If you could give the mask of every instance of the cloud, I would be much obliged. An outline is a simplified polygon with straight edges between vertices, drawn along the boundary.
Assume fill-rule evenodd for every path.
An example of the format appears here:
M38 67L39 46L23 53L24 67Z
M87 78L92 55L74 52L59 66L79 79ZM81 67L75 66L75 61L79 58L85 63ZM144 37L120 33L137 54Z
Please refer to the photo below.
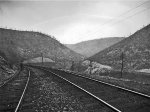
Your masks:
M19 29L36 30L53 35L57 38L64 43L75 43L80 41L92 39L97 38L112 36L121 36L126 35L135 31L141 26L148 24L150 19L150 11L148 10L131 18L122 21L118 24L111 24L113 23L123 19L123 18L131 15L149 6L149 4L146 4L140 7L133 12L128 13L128 15L124 16L119 15L133 8L142 2L138 0L137 1L119 0L100 0L102 1L94 0L73 0L65 1L61 0L57 1L58 0L42 1L37 0L29 1L31 0L25 1L24 0L18 1L8 0L4 2L0 1L0 22L0 26L5 26L17 28Z

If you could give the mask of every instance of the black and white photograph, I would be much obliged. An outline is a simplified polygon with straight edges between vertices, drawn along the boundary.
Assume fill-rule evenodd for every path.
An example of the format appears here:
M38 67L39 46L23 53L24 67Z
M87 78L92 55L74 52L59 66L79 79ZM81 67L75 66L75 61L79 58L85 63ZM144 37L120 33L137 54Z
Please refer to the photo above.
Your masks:
M0 112L150 112L150 0L0 0Z

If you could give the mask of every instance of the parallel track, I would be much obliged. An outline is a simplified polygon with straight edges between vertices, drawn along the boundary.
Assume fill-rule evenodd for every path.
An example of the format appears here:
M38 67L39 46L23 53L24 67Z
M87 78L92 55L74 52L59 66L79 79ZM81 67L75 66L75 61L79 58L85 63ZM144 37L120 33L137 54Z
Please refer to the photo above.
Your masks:
M88 78L83 77L75 75L71 75L71 74L64 71L57 70L51 69L44 69L58 76L63 79L64 79L73 84L78 86L78 87L83 89L90 93L91 94L102 100L107 102L114 107L117 107L115 108L124 112L135 112L133 111L140 112L150 112L150 96L130 90L113 85L106 83L95 80Z
M30 71L29 74L21 74L21 73L20 71L17 75L10 79L6 82L0 87L0 112L18 112L19 107L21 103L21 101L23 97L29 81L30 75Z
M147 98L150 98L150 95L149 95L142 93L132 90L119 86L105 82L92 78L85 76L79 74L71 71L69 71L59 70L61 71L72 74L72 75L76 75L80 77L81 77L95 81L109 86L117 88L123 90L136 94Z
M85 105L92 105L89 107L87 107L91 109L92 107L92 110L87 110L91 112L91 111L94 112L121 112L120 110L116 108L104 101L98 97L89 92L77 85L66 79L51 71L49 71L45 69L40 69L47 72L49 76L50 75L53 75L57 81L58 82L62 83L60 84L65 86L62 87L64 88L68 88L65 90L67 90L76 96L81 98L84 103L85 101Z
M32 73L30 83L27 89L27 91L25 95L19 110L18 112L33 112L37 111L44 112L58 112L56 111L64 112L64 106L67 110L68 109L70 108L66 106L72 105L71 108L73 109L72 111L87 112L122 112L120 111L107 105L107 106L103 103L102 103L93 95L89 94L89 93L82 90L78 87L73 84L67 82L70 82L66 80L65 80L50 72L49 71L41 70L42 72L42 74L37 72L36 75L34 72ZM57 89L52 90L53 87L56 88L50 84L55 83L53 82L56 82L60 88L65 92L63 93L62 93ZM65 97L64 95L60 96L62 94L66 93L69 94ZM49 87L47 86L48 87L43 86L49 84L51 85ZM81 110L79 109L81 105L83 106ZM78 99L80 102L80 103L75 101ZM56 108L57 106L57 109L55 110L52 109ZM57 101L58 98L62 98ZM71 97L72 101L69 100ZM45 81L44 82L44 83L41 82ZM47 90L51 89L50 90L50 91Z
M15 110L15 112L18 112L20 106L22 101L27 88L29 82L30 76L30 72L29 70L29 75L27 81L27 82L24 89L20 99L17 106Z
M52 77L56 76L58 79L59 80L63 80L63 84L62 82L63 85L66 81L67 83L67 85L65 86L71 85L75 87L73 88L68 89L71 91L71 90L76 88L78 90L74 90L76 91L74 94L78 95L78 91L82 91L82 94L87 94L85 95L91 96L89 98L95 99L95 104L96 104L98 100L99 104L99 105L103 105L107 110L106 112L122 112L120 110L114 107L103 100L91 93L87 91L81 87L64 78L53 72L42 68L40 68L40 69L50 73L51 74L55 75ZM92 102L87 102L89 103L88 105L91 105L89 104L91 103L94 103ZM92 111L94 112L93 109ZM101 111L100 109L99 111Z
M13 80L13 79L16 75L20 73L20 70L19 72L15 74L11 77L7 79L0 84L0 88L6 84L10 81Z

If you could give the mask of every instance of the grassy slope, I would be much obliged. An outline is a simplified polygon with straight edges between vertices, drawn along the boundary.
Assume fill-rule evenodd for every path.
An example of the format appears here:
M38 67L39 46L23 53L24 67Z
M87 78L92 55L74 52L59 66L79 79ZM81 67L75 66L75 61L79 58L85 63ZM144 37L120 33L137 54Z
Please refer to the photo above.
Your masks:
M111 38L106 38L91 40L82 42L75 44L70 44L66 45L66 46L75 51L78 53L79 53L87 57L89 57L99 52L100 51L101 51L106 48L122 40L123 39L125 38L119 37L109 37Z
M132 35L127 38L126 38L118 43L109 47L93 56L87 59L89 59L90 60L99 62L99 63L108 65L112 66L116 68L120 68L121 66L121 56L120 58L122 51L124 54L124 68L129 69L138 69L149 68L150 66L150 43L149 45L150 39L150 24L142 29L136 32Z
M43 53L44 57L48 57L49 58L58 60L60 59L69 60L73 60L78 61L76 60L81 60L82 56L69 49L65 46L59 42L55 39L48 35L43 34L38 32L20 31L8 29L4 29L0 28L0 55L2 55L11 63L15 63L23 61L27 59L33 58L41 56L41 53Z

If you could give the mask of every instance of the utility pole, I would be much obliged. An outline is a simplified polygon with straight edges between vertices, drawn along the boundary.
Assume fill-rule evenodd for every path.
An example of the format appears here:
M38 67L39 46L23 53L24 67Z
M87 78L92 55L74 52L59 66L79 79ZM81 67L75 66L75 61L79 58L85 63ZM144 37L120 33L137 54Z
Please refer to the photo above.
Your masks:
M89 65L90 69L89 73L91 76L92 72L92 63L91 60Z
M43 53L41 53L42 61L42 66L43 64Z
M121 79L123 75L124 62L124 55L122 51L121 56Z
M74 71L74 61L72 61L71 70L72 71Z

